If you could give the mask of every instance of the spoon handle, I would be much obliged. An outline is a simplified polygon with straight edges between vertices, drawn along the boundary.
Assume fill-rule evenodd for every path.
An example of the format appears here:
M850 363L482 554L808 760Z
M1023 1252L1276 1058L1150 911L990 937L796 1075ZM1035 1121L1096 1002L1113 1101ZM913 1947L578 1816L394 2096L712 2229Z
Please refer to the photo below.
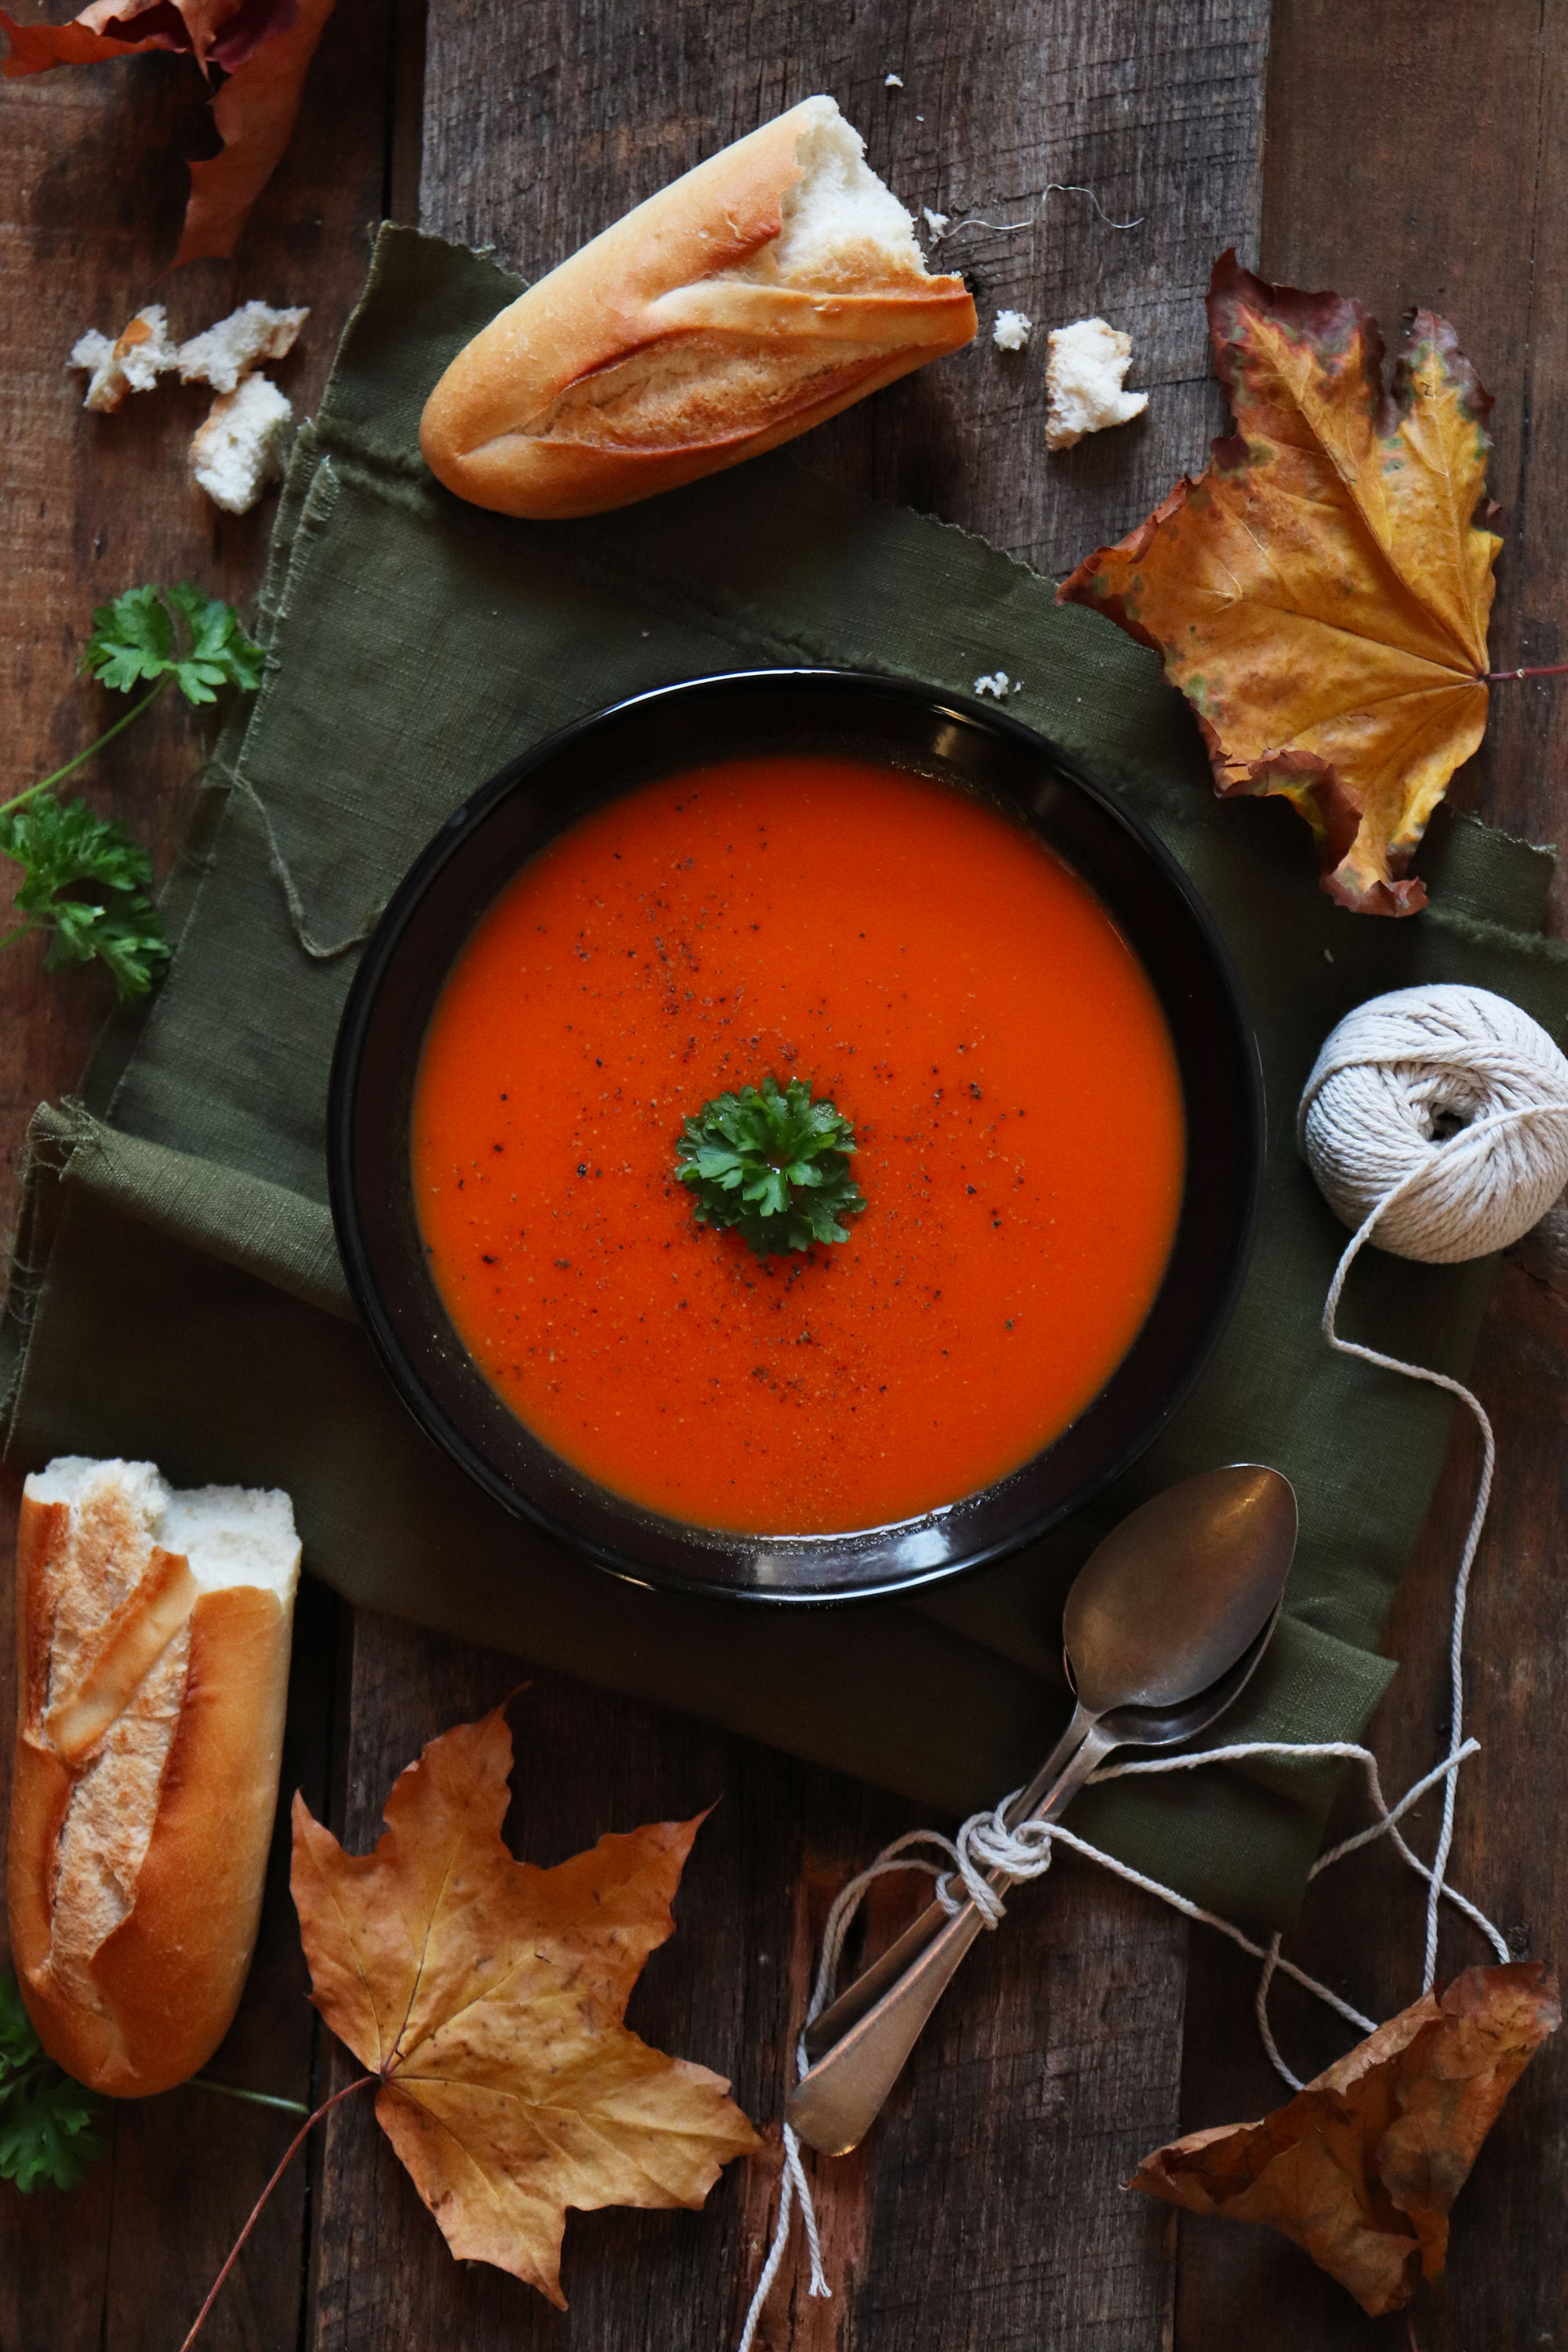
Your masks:
M941 1904L932 1901L872 1965L864 1969L805 2030L804 2039L808 2061L815 2063L880 1999L953 1917ZM1005 1818L1010 1829L1030 1817L1079 1750L1096 1718L1078 1705L1066 1728L1038 1772L1007 1808ZM1002 1885L1005 1874L988 1873L991 1885Z
M843 1999L855 2012L802 2079L786 2105L787 2119L801 2139L825 2154L843 2154L856 2147L884 2104L925 2023L983 1925L982 1915L971 1901L951 1916L933 1905L866 1976L876 1977L882 1988L856 2007L852 2000L866 1979L857 1980ZM1087 1729L1052 1784L1047 1783L1028 1814L1022 1811L1023 1798L1008 1814L1009 1824L1057 1818L1116 1741L1090 1717ZM884 1968L934 1913L941 1924L921 1939L911 1957L887 1977ZM998 1870L986 1874L993 1886L1005 1883L1007 1874ZM818 2028L829 2024L834 2010L816 2021Z

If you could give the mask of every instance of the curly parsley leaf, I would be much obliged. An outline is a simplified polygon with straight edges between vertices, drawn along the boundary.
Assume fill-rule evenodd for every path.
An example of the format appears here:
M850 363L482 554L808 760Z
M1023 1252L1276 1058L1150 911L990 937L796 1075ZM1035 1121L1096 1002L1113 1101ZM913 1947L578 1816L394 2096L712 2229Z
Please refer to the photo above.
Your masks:
M110 604L93 609L93 629L81 666L106 686L126 693L142 680L160 678L173 667L174 642L173 619L159 590L149 584L128 591Z
M813 1102L810 1086L796 1078L782 1088L771 1075L761 1085L719 1095L684 1124L678 1150L676 1176L695 1192L694 1213L698 1224L736 1231L760 1257L848 1239L842 1219L859 1214L867 1205L847 1164L857 1148L851 1125L829 1101Z
M0 855L23 866L24 877L15 891L14 909L25 919L11 936L37 929L47 933L45 963L49 970L97 961L110 971L122 1003L145 996L171 957L159 913L149 894L153 877L150 858L121 824L99 815L83 801L63 804L47 793L0 814Z
M248 693L261 687L264 665L263 650L246 636L234 606L207 595L186 581L170 591L172 599L186 622L190 642L186 656L175 666L176 681L188 700L196 703L214 700L218 688L230 684Z
M150 895L151 860L121 824L98 816L86 803L60 803L53 789L128 727L173 681L192 705L211 704L223 686L253 692L262 682L265 655L243 632L236 608L184 581L167 591L153 583L135 587L96 610L81 667L101 683L124 694L143 684L150 689L100 737L50 774L0 806L0 855L25 869L13 903L22 919L0 939L0 948L32 930L47 933L46 968L99 961L112 974L121 1003L145 996L171 961L160 917Z
M0 1974L0 2180L9 2180L26 2194L47 2183L66 2189L78 2186L89 2165L107 2153L93 2129L103 2102L72 2079L43 2052L22 2001L15 1975Z
M93 613L93 631L83 657L83 667L102 684L126 693L143 681L156 683L172 677L189 703L214 702L219 688L229 684L247 692L260 686L265 656L244 634L236 608L184 581L168 592L151 584L135 587Z

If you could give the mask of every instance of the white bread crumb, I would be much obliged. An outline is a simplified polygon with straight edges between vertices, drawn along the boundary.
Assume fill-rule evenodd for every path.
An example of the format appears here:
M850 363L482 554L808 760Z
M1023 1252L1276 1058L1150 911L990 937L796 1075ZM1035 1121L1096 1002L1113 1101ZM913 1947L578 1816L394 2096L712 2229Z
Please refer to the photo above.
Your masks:
M1148 404L1148 393L1127 393L1122 388L1131 352L1131 337L1095 316L1050 331L1047 383L1048 402L1046 437L1049 450L1073 447L1085 434L1121 425L1143 413Z
M881 271L915 279L926 278L925 257L917 243L913 221L899 200L864 163L864 142L828 97L813 97L796 110L802 122L795 148L801 174L784 192L780 203L780 234L742 264L718 275L720 278L827 289L864 269L870 252Z
M998 669L995 673L979 676L973 680L973 692L980 697L989 695L999 701L1005 700L1009 696L1021 690L1023 681L1011 679L1004 670Z
M220 394L191 443L190 462L194 479L217 506L233 514L242 514L256 503L266 485L282 472L282 438L292 414L289 401L265 374L248 374L234 392Z
M177 356L181 382L207 382L217 394L231 394L261 361L280 359L290 351L310 311L304 308L277 310L260 300L252 300L179 347Z
M95 330L85 332L73 346L67 367L91 371L83 406L100 414L118 410L130 393L150 390L159 376L174 367L177 353L169 337L165 308L154 303L137 312L112 343Z
M950 226L951 215L923 205L922 212L929 234L933 242L940 241L947 233Z
M252 1584L290 1600L297 1583L301 1554L289 1498L284 1491L214 1486L187 1490L172 1489L153 1464L67 1456L53 1458L44 1471L28 1475L24 1487L28 1497L40 1504L62 1504L80 1513L99 1496L110 1492L121 1498L127 1524L133 1520L145 1530L147 1542L186 1556L200 1591ZM130 1587L121 1581L101 1597L101 1613L107 1616Z
M999 350L1011 352L1023 350L1027 345L1033 323L1026 315L1016 310L1005 309L997 312L993 328L993 341Z
M900 89L904 87L902 77L895 72L889 72L885 75L884 81L884 86L888 88L897 88Z

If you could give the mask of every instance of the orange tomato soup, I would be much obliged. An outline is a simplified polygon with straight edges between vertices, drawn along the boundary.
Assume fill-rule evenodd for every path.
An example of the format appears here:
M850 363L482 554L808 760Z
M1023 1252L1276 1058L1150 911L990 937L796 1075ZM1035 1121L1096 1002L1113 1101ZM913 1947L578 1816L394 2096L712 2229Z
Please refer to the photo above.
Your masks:
M1142 968L1087 887L1030 836L952 788L846 758L793 755L718 764L637 790L570 829L516 876L479 923L437 1004L416 1086L412 1145L417 1207L434 1277L461 1339L509 1406L555 1452L618 1494L686 1522L753 1534L844 1531L910 1517L994 1483L1056 1437L1092 1399L1133 1342L1164 1272L1179 1210L1185 1152L1179 1076L1163 1016ZM852 1120L859 1148L852 1167L868 1204L843 1244L760 1261L738 1237L700 1228L673 1168L682 1122L714 1093L799 1076Z

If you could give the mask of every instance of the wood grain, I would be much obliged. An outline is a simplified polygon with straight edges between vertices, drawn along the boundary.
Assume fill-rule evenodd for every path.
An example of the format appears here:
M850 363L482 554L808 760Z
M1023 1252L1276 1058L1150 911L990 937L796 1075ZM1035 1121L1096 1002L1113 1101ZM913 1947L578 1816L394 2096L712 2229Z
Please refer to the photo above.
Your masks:
M1263 265L1271 276L1362 295L1391 330L1413 303L1442 310L1497 397L1492 489L1503 507L1493 660L1552 660L1568 629L1562 558L1568 460L1563 238L1568 221L1568 164L1562 140L1568 71L1568 10L1514 0L1483 10L1394 0L1366 13L1322 0L1279 0L1269 97ZM1557 1539L1568 1473L1568 1305L1558 1256L1537 1244L1501 1276L1472 1378L1497 1429L1500 1480L1472 1588L1466 1724L1484 1746L1463 1777L1452 1876L1502 1926L1516 1951L1561 1962L1564 1955L1563 1769L1558 1723L1568 1672ZM1479 2345L1546 2347L1561 2341L1568 2240L1561 2197L1568 2051L1560 2038L1536 2059L1496 2127L1456 2211L1447 2278L1414 2307L1421 2352ZM1274 2232L1183 2220L1176 2344L1180 2352L1267 2340L1288 2308L1293 2352L1374 2352L1400 2323L1372 2320ZM1462 1424L1386 1639L1401 1670L1370 1731L1392 1794L1430 1767L1447 1732L1447 1648L1453 1576L1474 1493L1479 1446ZM1375 1846L1326 1880L1288 1948L1370 2014L1387 2016L1418 1992L1425 1898L1412 1876ZM1561 840L1568 813L1563 680L1495 690L1489 739L1455 794L1527 838ZM1254 1984L1253 1966L1200 1933L1190 1960L1184 2129L1256 2114L1284 2095L1241 2021ZM1275 2002L1285 2045L1303 2074L1341 2053L1347 2039L1322 2011L1285 1990ZM1490 1957L1475 1934L1450 1923L1440 1953L1443 1972ZM1429 1798L1415 1815L1416 1850L1431 1852L1438 1808ZM1343 1827L1366 1818L1350 1797Z
M806 446L837 478L931 509L1057 570L1140 518L1218 425L1197 296L1221 244L1258 250L1258 108L1268 11L1255 0L990 0L968 10L851 0L541 0L528 10L451 0L431 25L421 178L416 82L425 26L408 0L339 0L296 142L235 271L205 264L163 289L183 331L252 292L316 306L290 383L308 403L363 265L362 226L384 207L488 242L531 275L710 149L812 89L830 89L867 135L871 160L912 205L1019 219L1047 181L1086 182L1129 232L1110 230L1084 196L1051 195L1030 232L974 232L945 250L973 270L985 319L1007 303L1046 325L1092 310L1134 330L1137 381L1157 389L1147 423L1047 463L1039 435L1044 349L1007 362L987 341L845 417ZM953 2352L972 2345L1207 2352L1221 2343L1338 2352L1394 2341L1272 2233L1184 2222L1174 2314L1166 2217L1112 2186L1174 2123L1185 1931L1124 1891L1062 1869L978 1952L865 2154L817 2171L835 2303L812 2302L795 2262L763 2336L773 2351ZM1493 642L1500 661L1560 657L1566 383L1564 2L1276 0L1262 260L1270 272L1364 294L1388 322L1417 299L1447 311L1498 395L1496 486L1508 537ZM83 325L113 326L150 293L175 237L183 193L169 145L200 121L190 77L156 59L5 87L0 263L10 429L0 449L7 720L0 772L22 783L87 737L95 697L70 677L90 604L141 577L190 574L237 594L255 585L266 519L217 523L181 489L186 394L163 391L110 420L85 418L58 363ZM626 1821L724 1799L698 1844L670 1946L651 1963L632 2021L651 2038L734 2072L751 2113L777 2115L790 2033L831 1892L909 1816L875 1794L658 1714L542 1677L512 1709L521 1750L513 1843L547 1861ZM289 2185L205 2339L265 2351L584 2343L602 2352L731 2342L772 2221L772 2161L734 2168L704 2214L578 2216L568 2228L566 2324L497 2273L454 2266L363 2105L340 2109L313 2156L310 2301L302 2315L303 2180ZM1504 1274L1476 1376L1497 1418L1505 1474L1476 1586L1468 1718L1487 1746L1467 1778L1455 1874L1531 1950L1551 1954L1563 1917L1560 1717L1566 1667L1554 1538L1567 1485L1568 1299L1540 1256ZM122 2119L114 2157L71 2200L0 2192L0 2352L130 2352L176 2341L284 2128L185 2091ZM372 1842L385 1789L425 1737L505 1693L517 1665L363 1618L334 1650L333 1611L317 1595L302 1615L288 1769L355 1845ZM1423 2352L1557 2342L1565 2282L1563 2054L1549 2049L1517 2092L1457 2212L1449 2283L1417 2306ZM1390 1635L1403 1670L1374 1731L1394 1785L1429 1761L1441 1732L1447 1595L1474 1457L1459 1438ZM1380 2012L1414 1990L1419 1896L1375 1851L1351 1864L1293 1946L1306 1963ZM68 1086L103 1003L89 976L48 983L15 950L0 961L0 1148L13 1154L34 1099ZM1254 2114L1279 2096L1247 2023L1251 1966L1200 1933L1189 1973L1182 2123ZM1499 695L1489 744L1459 789L1514 829L1549 838L1562 828L1564 698L1546 685ZM313 2048L289 1912L275 1882L252 1990L214 2074L302 2091ZM167 846L179 825L200 731L168 708L87 786ZM1279 2031L1303 2070L1343 2046L1320 2014L1281 1994ZM868 1929L879 1941L915 1897L887 1892Z
M1171 2285L1161 2218L1116 2192L1147 2125L1174 2111L1180 2064L1180 1942L1171 1921L1128 1892L1065 1872L1055 1885L1019 1893L1006 1933L984 1941L863 2155L813 2166L836 2300L810 2300L803 2262L791 2263L759 2343L808 2352L841 2346L892 2352L1036 2343L1125 2352L1163 2343ZM644 1971L627 2021L649 2042L725 2073L748 2113L765 2124L781 2111L786 2063L828 1901L857 1864L915 1822L906 1807L850 1782L633 1703L541 1675L510 1708L518 1749L508 1835L516 1852L547 1864L640 1820L684 1816L721 1799L700 1833L676 1906L677 1935ZM557 2345L562 2322L536 2294L484 2265L455 2265L374 2122L368 2096L338 2108L323 2128L316 2300L308 2341L316 2352L383 2352L449 2335L468 2352ZM700 2215L612 2212L571 2217L563 2273L573 2329L597 2352L660 2352L672 2342L718 2348L734 2340L771 2228L778 2170L776 2127L764 2155L731 2168ZM363 1613L355 1620L350 1706L355 1730L342 1832L352 1851L374 1844L390 1783L427 1738L502 1699L519 1678L516 1663ZM885 1938L928 1896L924 1879L889 1889L876 1907L869 1932ZM332 2050L329 2086L352 2080L353 2063Z
M866 138L869 162L912 209L1030 226L952 235L937 250L941 265L969 272L982 315L981 338L966 351L852 411L803 445L811 461L846 483L943 516L1057 573L1132 526L1185 470L1200 466L1224 414L1209 367L1202 298L1215 254L1234 240L1250 260L1258 248L1260 127L1268 13L1262 0L986 0L983 7L916 0L894 9L802 0L665 0L646 9L551 0L521 11L480 0L449 0L429 46L423 208L426 224L460 241L488 243L531 278L701 158L812 91L830 92ZM1133 383L1153 393L1145 418L1054 458L1043 447L1046 330L1096 311L1133 334ZM996 310L1023 309L1037 330L1026 352L1005 356L989 338ZM1083 184L1094 194L1043 193L1051 183Z
M191 333L252 295L312 307L301 348L277 373L301 411L314 400L363 269L366 226L380 214L394 142L392 93L397 62L393 0L342 0L316 59L296 137L234 264L202 263L160 284L178 236L185 177L178 158L203 136L203 108L195 68L158 57L0 85L0 303L7 319L3 385L8 429L0 441L0 656L6 724L0 735L0 797L64 760L108 722L110 698L74 675L93 604L140 581L189 578L244 604L258 585L272 501L245 519L224 518L188 487L184 453L207 395L165 384L110 417L88 415L64 358L84 327L114 331L148 299L165 301L175 333ZM289 2135L286 2117L189 2089L111 2111L112 2158L73 2197L0 2189L0 2348L14 2352L163 2352L180 2337ZM11 1222L17 1150L35 1103L71 1088L110 1000L93 971L47 978L27 943L0 954L0 1232ZM275 1848L258 1956L237 2021L210 2068L214 2077L302 2098L310 2087L314 2036L279 1844ZM167 859L184 817L211 726L169 698L72 784L121 816ZM301 2316L305 2184L302 2171L279 2192L203 2340L216 2352L295 2345ZM284 1775L322 1796L326 1784L337 1605L318 1587L300 1605ZM0 1514L0 1621L9 1626L16 1493L6 1480ZM0 1644L0 1721L12 1719L13 1663L9 1638ZM0 1819L8 1795L10 1740L0 1741Z
M1053 179L1089 181L1116 218L1146 208L1142 227L1119 238L1081 195L1055 196L1035 232L963 240L985 306L1025 306L1043 324L1102 307L1135 330L1157 396L1151 424L1117 453L1047 467L1038 425L1044 347L1007 363L987 343L815 437L811 454L844 480L917 501L1063 568L1094 538L1121 532L1203 448L1220 420L1204 355L1200 292L1216 241L1255 246L1264 11L1255 6L993 6L978 26L930 6L908 11L892 54L887 20L870 10L664 6L630 26L624 9L546 6L525 14L464 0L430 23L421 214L427 226L500 249L531 276L714 147L812 89L829 88L869 134L872 158L912 202L1006 219ZM794 2260L763 2330L769 2346L974 2347L1049 2339L1057 2352L1137 2352L1169 2340L1171 2279L1163 2220L1116 2193L1147 2124L1175 2110L1184 1941L1182 1924L1121 1888L1068 1871L1017 1899L1010 1929L974 1958L863 2156L816 2168L837 2303L813 2302ZM731 2073L751 2112L776 2118L817 1934L833 1888L909 1818L875 1798L718 1735L547 1678L521 1705L529 1730L512 1827L521 1850L547 1860L609 1826L723 1795L681 1897L683 1961L656 1959L633 2017L651 2037ZM335 2111L324 2136L310 2343L323 2352L425 2341L442 2325L473 2346L553 2341L558 2322L509 2279L451 2266L363 2102ZM566 2284L584 2340L621 2352L669 2340L717 2344L737 2326L769 2232L778 2166L774 2150L726 2180L702 2218L600 2214L572 2224ZM368 1845L391 1777L431 1732L494 1701L509 1668L365 1617L354 1626L346 1838Z

